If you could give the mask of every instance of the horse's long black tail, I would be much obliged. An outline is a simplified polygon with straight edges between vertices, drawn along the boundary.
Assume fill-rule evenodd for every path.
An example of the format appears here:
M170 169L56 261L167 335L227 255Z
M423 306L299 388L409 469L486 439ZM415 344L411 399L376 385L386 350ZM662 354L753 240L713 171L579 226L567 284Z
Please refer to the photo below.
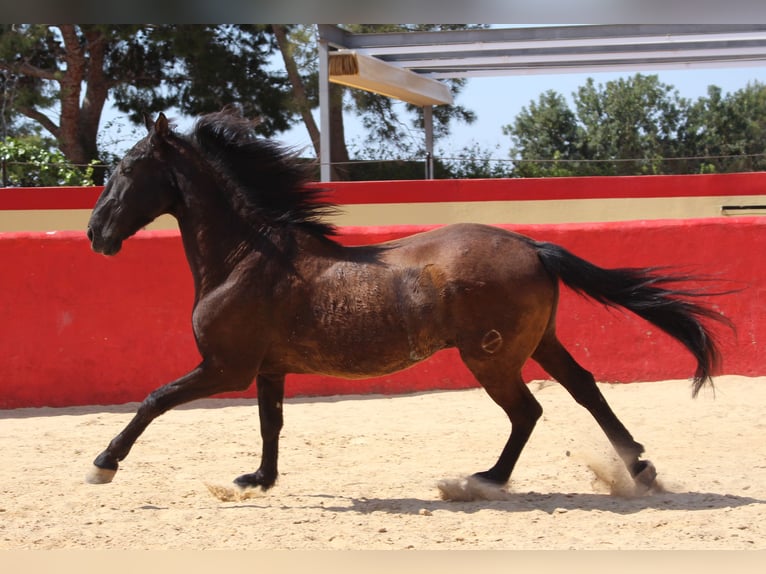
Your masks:
M607 306L621 306L652 323L682 343L693 355L698 363L693 382L693 395L696 396L701 387L708 382L712 385L711 376L719 365L719 353L714 338L700 319L711 319L730 325L729 321L719 313L691 300L696 297L711 294L700 290L682 290L670 288L669 284L696 279L688 276L658 274L658 268L630 268L604 269L578 257L558 245L542 242L534 242L539 258L547 271L577 292L584 294Z

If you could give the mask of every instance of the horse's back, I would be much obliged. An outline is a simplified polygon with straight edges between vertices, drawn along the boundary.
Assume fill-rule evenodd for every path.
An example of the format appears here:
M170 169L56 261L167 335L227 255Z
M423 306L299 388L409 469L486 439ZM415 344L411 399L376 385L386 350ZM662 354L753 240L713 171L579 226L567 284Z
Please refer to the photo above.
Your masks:
M541 277L544 272L532 240L528 237L497 227L474 223L460 223L449 225L391 242L382 254L388 264L419 267L437 266L456 279L490 281L495 278L507 284L508 280L537 277Z
M537 341L552 320L558 296L558 282L546 272L537 254L534 242L530 238L496 227L478 224L454 224L401 240L385 254L386 263L406 270L411 279L403 285L402 295L414 311L423 298L427 299L427 304L442 309L439 314L441 330L448 333L458 346L460 340L481 340L490 332L502 333L505 340L512 340L515 332L536 333L531 337ZM423 313L413 312L416 317Z

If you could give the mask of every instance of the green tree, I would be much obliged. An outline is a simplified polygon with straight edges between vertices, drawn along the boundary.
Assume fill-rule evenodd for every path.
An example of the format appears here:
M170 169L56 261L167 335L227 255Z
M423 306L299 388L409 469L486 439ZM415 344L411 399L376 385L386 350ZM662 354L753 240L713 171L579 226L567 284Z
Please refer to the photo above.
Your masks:
M84 166L100 158L98 128L107 98L112 97L118 109L129 114L136 123L142 121L142 114L176 107L184 114L194 115L218 109L229 103L239 103L249 115L261 115L264 120L258 128L263 135L271 135L288 127L293 119L284 105L289 86L281 75L269 73L267 64L275 46L267 27L251 25L57 25L1 25L0 30L0 70L8 118L13 112L37 123L55 138L61 151L71 163ZM103 181L103 170L95 173L96 181Z
M476 141L455 152L452 157L440 160L436 157L434 170L439 177L436 165L441 165L443 175L439 176L455 179L487 179L512 177L513 173L510 160L497 160L497 148L494 150L481 147Z
M531 102L528 107L523 107L513 124L503 127L503 133L511 137L512 144L511 155L517 160L514 175L521 177L537 177L577 175L579 167L575 160L581 159L580 150L582 135L575 115L569 108L564 97L551 89L540 95L537 102Z
M504 128L504 133L512 137L514 158L519 160L514 170L515 176L608 175L683 173L694 167L687 161L670 161L666 158L681 158L693 155L696 151L692 144L698 144L704 139L699 127L691 129L689 125L690 101L680 97L676 89L659 81L658 76L637 74L632 77L620 79L597 85L591 77L573 95L574 111L562 96L552 91L542 94L537 103L533 102L519 114L514 123ZM700 112L699 123L706 121Z
M676 157L680 151L678 134L683 124L688 101L680 97L672 86L661 83L656 75L637 74L632 77L619 79L596 86L592 78L588 79L585 86L579 89L574 98L578 120L583 126L580 148L584 158L615 161L601 164L603 173L616 175L658 173L663 170L662 159L668 157Z
M141 83L120 81L113 93L117 109L130 114L135 123L143 123L143 111L159 112L175 106L183 115L193 116L217 111L229 104L237 104L246 116L261 118L256 130L262 135L271 136L289 128L293 121L292 113L287 104L291 86L284 74L269 67L277 46L269 25L160 25L140 27L141 41L130 47L131 52L121 52L124 57L119 68L128 69L140 67L147 58L156 63L148 79Z
M687 128L687 145L690 156L702 158L694 161L695 171L710 172L724 172L762 170L766 169L766 85L757 81L749 83L745 88L724 96L718 86L709 86L706 97L700 98L690 107Z
M16 138L11 137L0 140L0 170L2 174L2 180L0 184L4 187L19 187L76 186L92 185L93 165L89 166L85 169L79 169L69 163L60 150L56 149L54 141L35 135L29 135Z

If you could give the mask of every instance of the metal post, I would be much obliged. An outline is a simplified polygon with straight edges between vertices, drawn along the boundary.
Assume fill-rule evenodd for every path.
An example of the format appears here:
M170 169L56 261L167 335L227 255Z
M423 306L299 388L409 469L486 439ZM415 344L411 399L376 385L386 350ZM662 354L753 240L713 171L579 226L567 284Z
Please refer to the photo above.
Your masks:
M329 46L328 41L320 37L318 40L319 70L319 96L320 118L320 181L325 182L331 181L330 135L330 108L329 85Z
M425 178L428 179L434 179L433 149L433 106L424 106L423 109L426 155Z

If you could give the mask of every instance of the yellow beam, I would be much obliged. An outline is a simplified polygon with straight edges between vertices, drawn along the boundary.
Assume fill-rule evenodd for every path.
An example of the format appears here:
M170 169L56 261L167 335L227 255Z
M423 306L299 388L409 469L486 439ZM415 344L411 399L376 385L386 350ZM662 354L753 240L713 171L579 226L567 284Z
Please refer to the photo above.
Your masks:
M356 52L347 50L340 50L329 53L329 81L335 83L365 90L402 100L411 104L420 106L453 104L453 99L449 88L442 82L421 76L414 72Z

